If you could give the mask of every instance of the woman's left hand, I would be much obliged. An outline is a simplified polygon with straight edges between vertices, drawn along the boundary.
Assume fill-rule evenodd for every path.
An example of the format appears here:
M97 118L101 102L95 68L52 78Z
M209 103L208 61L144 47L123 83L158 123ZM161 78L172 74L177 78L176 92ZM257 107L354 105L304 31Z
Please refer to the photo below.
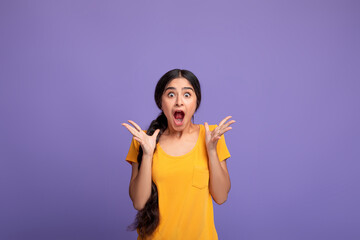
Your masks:
M233 116L228 116L222 120L216 128L212 131L209 130L209 127L207 122L204 123L205 129L205 139L206 143L207 151L216 150L217 143L221 136L226 132L232 129L233 128L228 126L235 122L235 120L230 120L232 121L226 122Z

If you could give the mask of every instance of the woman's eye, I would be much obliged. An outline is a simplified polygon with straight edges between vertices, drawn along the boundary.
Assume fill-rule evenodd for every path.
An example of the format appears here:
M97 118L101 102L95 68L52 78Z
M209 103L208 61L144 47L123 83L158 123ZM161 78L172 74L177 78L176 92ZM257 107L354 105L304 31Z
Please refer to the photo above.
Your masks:
M169 98L170 97L174 96L174 94L172 93L168 93Z
M185 95L183 96L189 97L192 95L189 93L185 93Z

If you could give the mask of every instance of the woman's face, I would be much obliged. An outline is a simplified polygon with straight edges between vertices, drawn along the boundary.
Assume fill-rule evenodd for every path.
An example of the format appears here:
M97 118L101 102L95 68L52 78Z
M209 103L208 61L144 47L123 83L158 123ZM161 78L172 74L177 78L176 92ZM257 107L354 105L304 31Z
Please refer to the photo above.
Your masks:
M184 129L187 125L191 123L191 119L196 109L196 95L194 89L190 83L187 79L180 77L182 78L176 78L170 81L166 86L164 92L162 96L162 109L164 113L167 118L169 126L176 130L180 130Z

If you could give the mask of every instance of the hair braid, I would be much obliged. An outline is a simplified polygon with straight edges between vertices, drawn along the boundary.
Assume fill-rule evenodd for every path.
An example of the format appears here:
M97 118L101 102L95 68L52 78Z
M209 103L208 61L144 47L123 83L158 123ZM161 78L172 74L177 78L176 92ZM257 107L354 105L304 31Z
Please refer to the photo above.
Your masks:
M154 182L152 180L151 194L143 209L139 210L137 214L134 223L128 227L132 230L139 229L139 235L143 238L152 234L158 225L159 221L158 196L157 188ZM156 129L160 129L159 133L156 140L156 145L159 140L162 133L166 130L167 126L167 119L164 113L162 111L157 118L152 121L147 131L147 135L152 135ZM137 169L140 169L143 153L141 146L140 145L137 160L139 164ZM157 149L155 147L154 151Z

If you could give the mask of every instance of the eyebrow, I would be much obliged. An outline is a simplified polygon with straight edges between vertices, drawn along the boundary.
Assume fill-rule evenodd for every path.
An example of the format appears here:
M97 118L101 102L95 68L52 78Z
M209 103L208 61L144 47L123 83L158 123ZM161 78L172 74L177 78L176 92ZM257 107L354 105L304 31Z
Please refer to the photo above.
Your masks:
M194 91L193 88L189 87L183 87L182 90L187 89ZM166 91L170 89L176 90L176 88L174 87L168 87L164 90Z

